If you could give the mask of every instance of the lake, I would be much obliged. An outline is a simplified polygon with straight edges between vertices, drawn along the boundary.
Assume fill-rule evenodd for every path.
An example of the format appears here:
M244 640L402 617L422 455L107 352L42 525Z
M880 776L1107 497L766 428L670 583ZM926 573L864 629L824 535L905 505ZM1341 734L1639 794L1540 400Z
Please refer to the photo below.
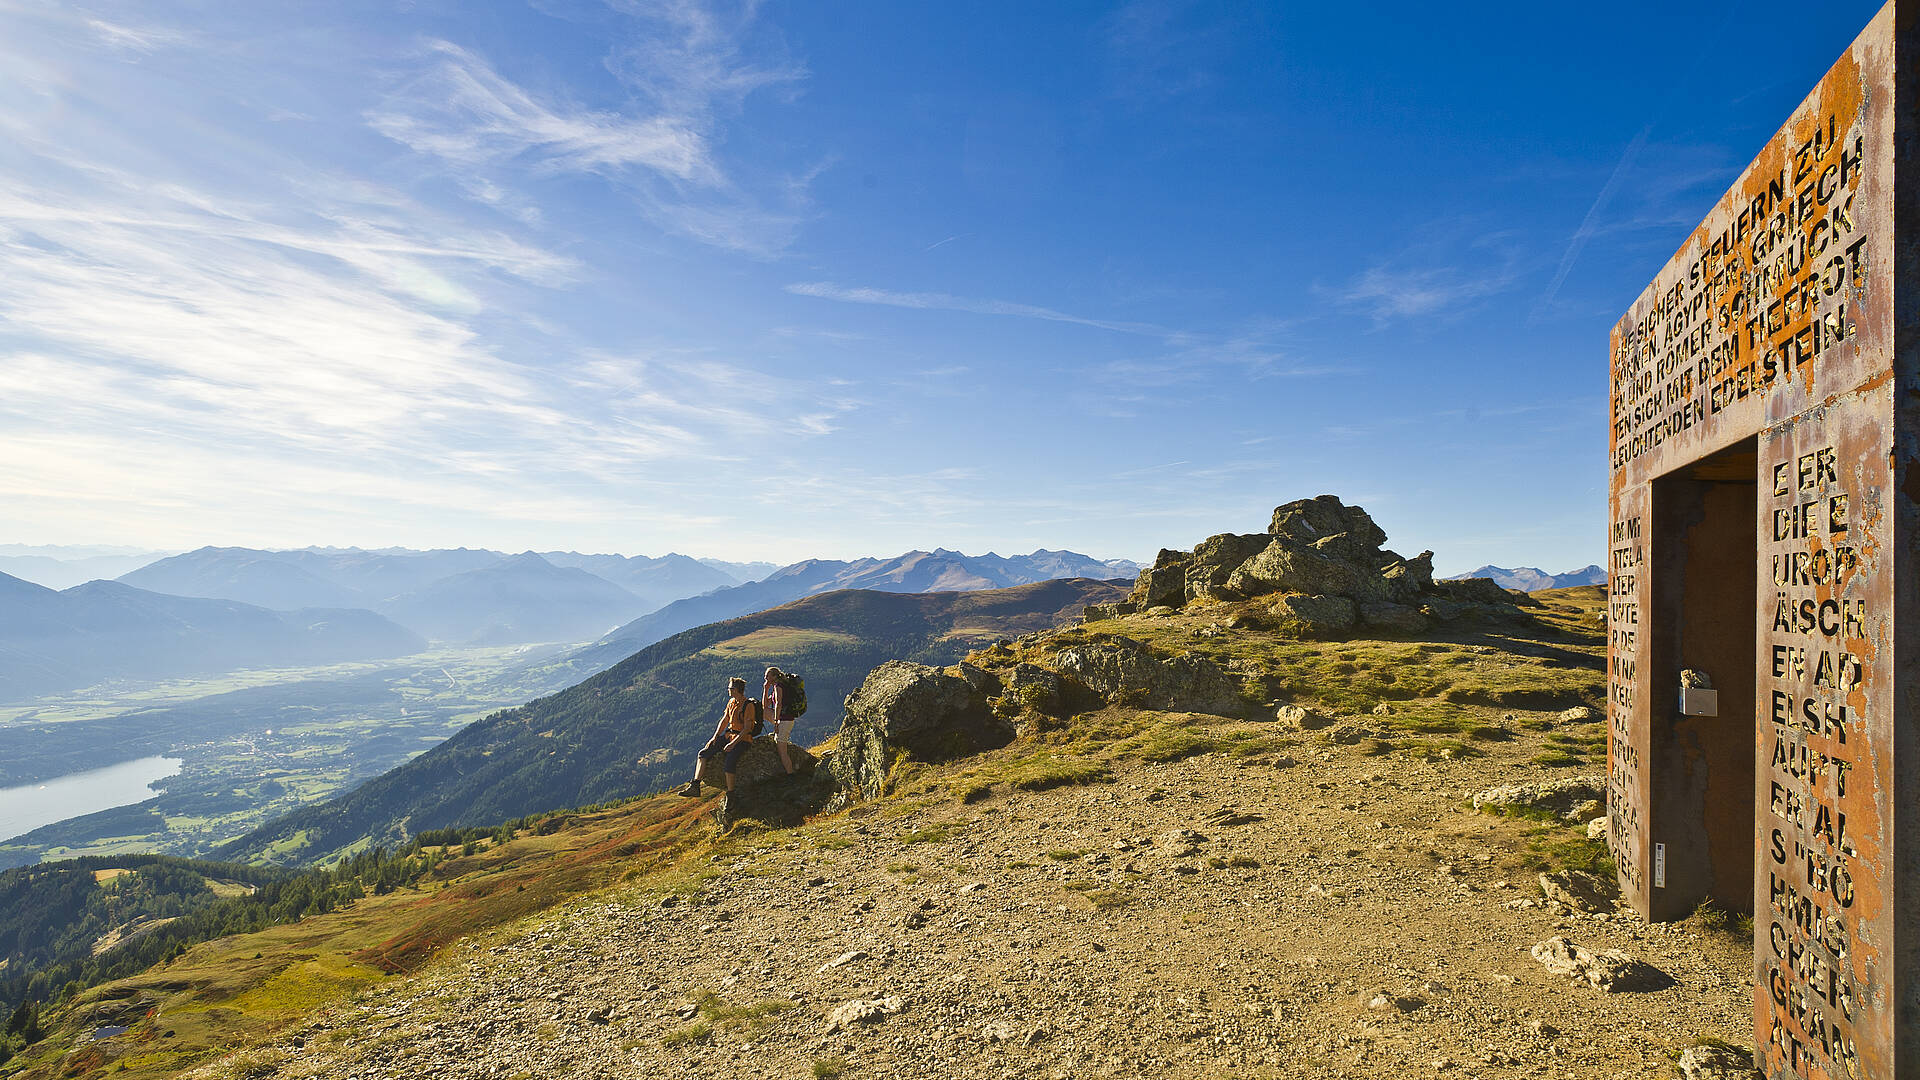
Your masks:
M142 802L156 794L151 785L179 773L183 759L150 756L103 768L74 773L38 783L0 789L0 842L49 824L116 807Z

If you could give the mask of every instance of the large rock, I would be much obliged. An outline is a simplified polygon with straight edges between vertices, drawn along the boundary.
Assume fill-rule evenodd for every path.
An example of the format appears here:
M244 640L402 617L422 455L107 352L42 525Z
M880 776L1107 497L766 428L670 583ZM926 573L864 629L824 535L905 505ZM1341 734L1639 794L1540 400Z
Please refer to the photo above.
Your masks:
M1209 660L1185 654L1174 657L1159 653L1143 643L1117 636L1107 641L1072 647L1057 654L1052 660L1059 670L1108 700L1156 710L1197 712L1240 717L1250 708L1235 679Z
M1225 597L1232 598L1242 594L1230 587L1229 580L1236 569L1268 546L1272 538L1264 534L1242 535L1228 533L1212 536L1196 547L1185 571L1185 599Z
M1228 577L1227 586L1244 595L1257 595L1279 591L1312 595L1331 595L1373 598L1366 582L1366 572L1346 561L1332 557L1311 546L1280 538L1270 542L1268 546L1234 570Z
M1150 568L1143 570L1128 600L1140 610L1161 606L1179 607L1186 600L1186 568L1192 557L1187 553L1163 548Z
M1566 976L1607 993L1658 988L1672 983L1659 970L1618 950L1592 951L1578 945L1563 936L1556 936L1534 946L1530 953L1552 973Z
M1086 696L1085 688L1072 685L1058 673L1032 663L1021 662L1014 665L1004 676L1004 692L1013 697L1018 704L1043 714L1057 717L1069 715L1080 706L1094 703L1078 700Z
M1610 912L1614 910L1618 894L1617 884L1606 878L1576 870L1559 870L1538 874L1538 881L1542 894L1549 900L1558 902L1575 911L1584 912Z
M1362 508L1345 506L1337 496L1322 495L1314 498L1290 502L1275 509L1268 531L1270 535L1287 537L1309 544L1330 536L1350 533L1356 540L1376 548L1385 543L1387 536Z
M1442 598L1459 603L1511 608L1515 606L1515 596L1490 578L1463 578L1433 582L1433 589Z
M1271 609L1284 628L1303 638L1333 639L1345 636L1355 627L1359 611L1353 601L1345 597L1317 595L1286 594L1273 599Z
M1604 807L1606 779L1603 775L1586 775L1548 781L1526 782L1496 786L1477 793L1470 798L1474 809L1527 810L1546 812L1558 816L1565 815L1588 803L1597 803Z
M885 793L887 776L895 762L904 756L926 761L939 761L1004 745L1015 735L1011 726L991 713L983 686L932 667L904 661L890 661L871 671L859 689L846 698L846 712L830 767L835 778L854 797L876 798Z
M1403 604L1387 602L1371 602L1360 605L1360 617L1369 629L1384 633L1415 636L1428 630L1428 618L1420 610Z
M829 773L818 767L820 763L805 747L789 745L788 754L796 770L791 776L784 770L773 735L767 733L756 740L736 764L734 788L716 809L716 816L723 828L747 817L774 825L796 824L825 805L836 785ZM717 759L706 768L703 778L705 790L725 790L725 778Z
M1411 560L1401 560L1396 557L1386 564L1379 575L1388 599L1395 603L1408 605L1417 604L1423 596L1432 591L1433 586L1432 569L1432 551L1425 551Z
M1682 1080L1761 1080L1762 1074L1754 1068L1754 1054L1744 1049L1734 1050L1721 1046L1704 1044L1686 1048L1680 1055L1678 1070Z

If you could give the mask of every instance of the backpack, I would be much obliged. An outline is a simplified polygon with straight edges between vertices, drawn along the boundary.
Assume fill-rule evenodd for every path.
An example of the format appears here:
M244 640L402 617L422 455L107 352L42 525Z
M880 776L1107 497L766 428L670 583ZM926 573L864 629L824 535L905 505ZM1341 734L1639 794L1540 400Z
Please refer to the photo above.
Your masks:
M803 715L807 709L807 699L803 677L794 673L784 673L781 682L783 711L789 716L797 718Z
M747 698L747 711L751 725L748 735L749 739L757 738L761 734L764 724L764 709L759 699L753 698Z

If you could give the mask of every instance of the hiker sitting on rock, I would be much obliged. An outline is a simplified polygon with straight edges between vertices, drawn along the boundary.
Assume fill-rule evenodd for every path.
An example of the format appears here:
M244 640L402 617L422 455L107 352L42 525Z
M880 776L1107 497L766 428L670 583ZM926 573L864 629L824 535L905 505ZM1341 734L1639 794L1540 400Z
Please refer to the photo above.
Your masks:
M785 688L785 676L776 666L766 668L763 686L762 703L765 713L771 717L778 754L787 774L791 775L796 771L789 754L790 736L797 718Z
M722 757L725 785L728 792L733 790L736 768L740 758L752 746L760 707L758 703L745 696L746 686L744 679L735 677L728 680L729 698L713 737L699 753L695 776L681 792L683 796L698 797L701 793L701 783L711 759L716 756Z

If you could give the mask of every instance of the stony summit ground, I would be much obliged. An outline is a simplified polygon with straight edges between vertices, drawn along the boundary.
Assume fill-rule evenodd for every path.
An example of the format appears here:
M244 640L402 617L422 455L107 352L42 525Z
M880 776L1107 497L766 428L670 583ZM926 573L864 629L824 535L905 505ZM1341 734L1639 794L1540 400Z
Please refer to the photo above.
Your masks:
M1299 643L1241 628L1219 607L1097 623L1166 649L1179 642L1243 672L1328 681L1323 694L1294 693L1340 721L1319 731L1282 730L1277 722L1108 707L1052 725L1025 725L1015 744L976 757L897 770L893 794L788 830L741 823L674 868L645 874L504 929L456 943L415 976L391 981L201 1073L229 1077L1520 1077L1611 1078L1672 1076L1681 1051L1703 1043L1751 1043L1751 929L1720 916L1652 928L1625 914L1578 912L1544 898L1537 875L1560 867L1603 868L1604 854L1581 824L1473 810L1470 795L1496 785L1602 771L1602 725L1565 705L1565 694L1597 696L1598 588L1547 593L1533 632L1404 642ZM1660 972L1647 989L1610 994L1550 973L1529 950L1557 934L1593 950L1621 949Z

